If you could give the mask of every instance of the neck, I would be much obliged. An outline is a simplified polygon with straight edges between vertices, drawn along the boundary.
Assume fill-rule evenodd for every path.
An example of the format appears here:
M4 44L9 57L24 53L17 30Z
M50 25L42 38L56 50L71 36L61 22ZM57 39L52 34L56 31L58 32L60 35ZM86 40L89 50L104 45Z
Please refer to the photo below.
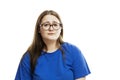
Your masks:
M44 41L46 45L46 48L43 49L47 52L52 52L56 51L59 47L59 44L58 46L57 41Z

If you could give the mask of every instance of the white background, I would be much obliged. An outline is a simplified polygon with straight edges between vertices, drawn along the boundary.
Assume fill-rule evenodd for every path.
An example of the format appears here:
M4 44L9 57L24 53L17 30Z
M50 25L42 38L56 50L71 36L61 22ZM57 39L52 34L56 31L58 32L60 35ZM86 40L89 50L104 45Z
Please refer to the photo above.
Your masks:
M33 37L34 29L37 18L41 12L47 9L49 10L50 9L54 10L60 14L64 27L64 40L68 42L72 43L76 45L80 48L84 55L87 61L91 71L91 74L87 76L87 80L120 80L120 56L119 58L120 50L120 28L119 30L120 24L120 4L119 0L0 0L0 80L14 80L20 59L28 47L31 43Z

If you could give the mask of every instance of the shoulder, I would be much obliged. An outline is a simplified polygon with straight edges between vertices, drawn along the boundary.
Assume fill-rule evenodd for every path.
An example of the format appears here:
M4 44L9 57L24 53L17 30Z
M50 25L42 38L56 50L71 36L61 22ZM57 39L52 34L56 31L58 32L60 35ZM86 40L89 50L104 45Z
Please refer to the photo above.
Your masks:
M62 44L62 48L68 51L72 51L72 52L76 51L80 51L81 52L78 46L77 46L73 44L68 42L65 42Z
M21 60L22 63L27 63L25 62L29 63L30 61L30 53L29 52L25 52L22 57Z
M77 47L73 44L68 42L64 42L62 45L63 48L68 48L66 49L71 48Z
M81 51L79 47L71 43L65 42L62 44L62 47L65 51L66 52L70 54L71 54L72 57L78 56L82 55Z
M22 57L23 58L30 58L30 53L29 52L25 52Z

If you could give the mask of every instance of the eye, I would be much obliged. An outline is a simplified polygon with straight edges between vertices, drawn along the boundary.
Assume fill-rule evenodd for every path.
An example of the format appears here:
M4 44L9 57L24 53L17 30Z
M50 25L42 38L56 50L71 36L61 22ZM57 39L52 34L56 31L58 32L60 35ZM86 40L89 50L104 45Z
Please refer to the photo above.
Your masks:
M45 23L44 22L43 26L46 27L50 25L51 24Z
M54 23L53 26L55 26L55 27L59 25L56 23Z

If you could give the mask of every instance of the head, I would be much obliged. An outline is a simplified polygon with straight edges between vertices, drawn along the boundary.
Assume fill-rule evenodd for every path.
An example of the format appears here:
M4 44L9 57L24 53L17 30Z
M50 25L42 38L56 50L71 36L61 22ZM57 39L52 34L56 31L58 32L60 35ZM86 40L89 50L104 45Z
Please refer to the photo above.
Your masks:
M63 27L62 22L59 15L55 11L49 10L45 10L47 11L42 12L38 18L36 23L34 39L39 40L36 42L42 43L40 44L44 44L43 48L44 47L45 47L44 39L45 40L56 40L58 44L59 43L60 43L64 42L62 41L63 35ZM57 29L55 29L55 27L60 27Z
M31 67L33 72L34 70L34 69L36 62L37 58L41 55L41 51L43 50L44 47L45 49L46 45L44 41L47 40L53 40L57 42L57 44L62 44L63 42L62 37L63 39L63 27L62 22L59 15L55 11L51 10L45 10L47 11L43 11L38 18L36 23L34 35L33 41L31 45L28 49L27 51L30 53L31 59Z

